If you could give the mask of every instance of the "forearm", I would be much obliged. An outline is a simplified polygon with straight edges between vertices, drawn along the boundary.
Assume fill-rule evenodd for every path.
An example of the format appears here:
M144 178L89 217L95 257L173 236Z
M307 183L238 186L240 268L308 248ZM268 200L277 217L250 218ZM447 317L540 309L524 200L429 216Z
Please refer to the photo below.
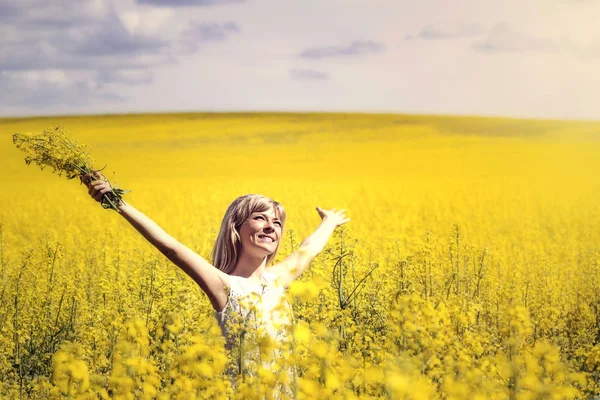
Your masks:
M322 251L336 227L335 223L329 222L323 219L321 223L314 232L304 239L300 246L303 252L307 253L313 256L313 257L317 255Z
M321 208L317 207L322 220L320 224L315 231L303 240L299 248L282 261L272 267L271 271L277 275L283 287L287 287L305 271L313 260L324 248L336 227L350 220L344 217L343 210L338 212L322 210Z
M120 213L131 225L162 253L166 255L173 249L178 242L147 216L127 203L124 202L118 206Z

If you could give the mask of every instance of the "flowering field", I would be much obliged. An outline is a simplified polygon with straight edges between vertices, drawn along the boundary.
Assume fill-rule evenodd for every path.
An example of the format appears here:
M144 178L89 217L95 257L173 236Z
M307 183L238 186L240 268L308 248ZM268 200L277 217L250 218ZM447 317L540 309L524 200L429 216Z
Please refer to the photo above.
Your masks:
M24 156L11 142L12 133L41 130L61 124L90 149L106 177L130 190L124 197L175 237L208 259L228 203L241 194L260 193L282 202L288 216L278 260L290 253L321 221L314 207L343 208L352 221L337 231L326 248L289 292L295 315L292 343L281 344L285 355L276 361L297 371L290 384L299 399L352 398L421 399L501 399L592 398L600 389L600 123L360 114L169 114L115 116L0 119L1 194L0 199L0 398L225 398L270 398L274 388L290 375L262 367L239 380L235 396L224 374L227 358L210 303L193 281L166 260L119 215L91 200L84 186L23 163Z

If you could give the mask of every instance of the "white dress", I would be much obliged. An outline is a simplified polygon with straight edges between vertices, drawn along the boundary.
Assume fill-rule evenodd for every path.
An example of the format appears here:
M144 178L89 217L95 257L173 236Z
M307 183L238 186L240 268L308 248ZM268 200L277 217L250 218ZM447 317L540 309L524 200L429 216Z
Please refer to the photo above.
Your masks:
M290 332L293 316L291 307L285 297L285 288L279 284L276 276L266 269L263 274L263 281L258 284L246 278L230 275L230 283L228 300L222 312L216 312L216 316L226 341L226 348L231 358L227 373L235 389L235 379L240 373L252 377L257 375L257 369L259 364L275 373L279 368L276 362L281 360L281 345L284 349L291 338ZM286 369L290 383L293 378L292 369ZM288 392L289 388L285 388L283 392Z

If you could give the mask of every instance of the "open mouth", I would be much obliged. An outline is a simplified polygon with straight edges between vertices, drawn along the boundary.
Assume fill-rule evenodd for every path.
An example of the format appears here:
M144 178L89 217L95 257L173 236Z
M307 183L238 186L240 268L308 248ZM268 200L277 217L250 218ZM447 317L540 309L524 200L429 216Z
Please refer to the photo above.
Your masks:
M271 243L275 241L275 239L267 235L261 234L263 235L258 235L258 238L267 242L271 242Z

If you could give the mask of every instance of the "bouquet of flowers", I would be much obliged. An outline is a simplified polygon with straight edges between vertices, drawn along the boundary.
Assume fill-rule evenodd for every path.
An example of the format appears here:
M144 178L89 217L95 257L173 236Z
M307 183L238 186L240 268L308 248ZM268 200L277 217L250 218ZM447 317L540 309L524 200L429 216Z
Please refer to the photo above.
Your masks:
M16 146L27 154L25 161L28 166L33 162L43 169L48 166L53 167L53 173L72 179L78 177L83 178L87 173L94 177L94 172L103 170L94 170L92 166L93 161L85 145L80 145L77 141L70 137L68 132L61 126L44 130L42 133L14 133L13 142ZM130 191L119 189L116 184L111 191L103 195L101 204L104 209L109 208L119 212L118 205L122 205L122 195Z

